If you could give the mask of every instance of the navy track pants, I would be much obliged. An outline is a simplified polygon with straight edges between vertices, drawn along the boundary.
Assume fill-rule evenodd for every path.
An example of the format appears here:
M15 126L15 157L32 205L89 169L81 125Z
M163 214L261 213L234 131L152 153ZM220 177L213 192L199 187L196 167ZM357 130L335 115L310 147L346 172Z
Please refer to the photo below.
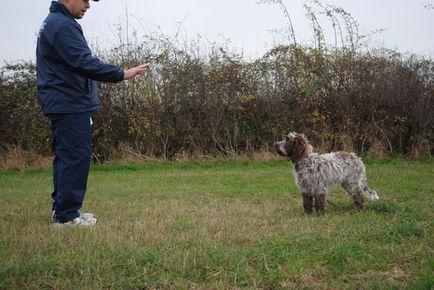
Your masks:
M51 114L47 115L51 121L51 127L53 140L52 145L52 149L54 154L53 167L53 180L54 190L52 194L53 203L52 208L55 212L54 218L59 222L64 223L80 216L79 210L82 206L86 191L91 157L91 123L90 125L91 112L82 112L84 113L66 114Z

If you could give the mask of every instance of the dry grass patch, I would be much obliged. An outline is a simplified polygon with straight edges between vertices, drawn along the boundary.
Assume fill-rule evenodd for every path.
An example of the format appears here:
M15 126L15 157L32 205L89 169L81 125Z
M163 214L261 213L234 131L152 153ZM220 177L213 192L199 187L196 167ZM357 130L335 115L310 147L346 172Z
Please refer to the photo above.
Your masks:
M27 169L47 169L51 167L52 161L52 157L48 157L39 155L29 151L24 150L21 146L11 146L0 155L0 167L1 169L17 171L23 171Z

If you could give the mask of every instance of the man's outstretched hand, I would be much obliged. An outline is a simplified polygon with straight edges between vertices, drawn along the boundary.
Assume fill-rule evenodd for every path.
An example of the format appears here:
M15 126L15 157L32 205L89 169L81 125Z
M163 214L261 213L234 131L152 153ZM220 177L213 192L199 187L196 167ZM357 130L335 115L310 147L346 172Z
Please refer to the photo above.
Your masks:
M146 64L142 64L136 67L134 67L124 71L124 80L127 80L136 76L139 75L149 69L150 63L144 63Z

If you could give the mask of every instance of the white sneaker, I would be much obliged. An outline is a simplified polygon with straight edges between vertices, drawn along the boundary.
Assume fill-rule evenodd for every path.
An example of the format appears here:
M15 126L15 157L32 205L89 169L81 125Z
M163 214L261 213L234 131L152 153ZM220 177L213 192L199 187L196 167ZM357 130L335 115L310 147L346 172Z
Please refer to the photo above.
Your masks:
M93 214L91 213L81 213L80 211L80 217L82 217L84 219L91 219L89 220L95 219ZM52 219L53 223L57 223L57 220L55 218L55 212L53 209L52 214Z
M84 218L83 216L80 216L68 222L64 223L55 222L54 225L54 226L58 228L69 227L90 227L94 226L97 222L97 219L92 217L88 216L88 218Z
M80 213L80 217L82 217L82 218L87 220L88 219L95 219L93 214L91 213Z

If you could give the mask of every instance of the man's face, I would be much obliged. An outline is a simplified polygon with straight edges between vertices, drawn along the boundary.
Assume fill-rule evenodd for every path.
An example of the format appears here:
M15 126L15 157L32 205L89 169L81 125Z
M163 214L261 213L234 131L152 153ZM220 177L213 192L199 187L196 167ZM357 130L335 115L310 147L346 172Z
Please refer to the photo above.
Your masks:
M86 12L90 7L90 5L89 0L64 0L63 3L67 8L76 20L77 19L82 19Z

